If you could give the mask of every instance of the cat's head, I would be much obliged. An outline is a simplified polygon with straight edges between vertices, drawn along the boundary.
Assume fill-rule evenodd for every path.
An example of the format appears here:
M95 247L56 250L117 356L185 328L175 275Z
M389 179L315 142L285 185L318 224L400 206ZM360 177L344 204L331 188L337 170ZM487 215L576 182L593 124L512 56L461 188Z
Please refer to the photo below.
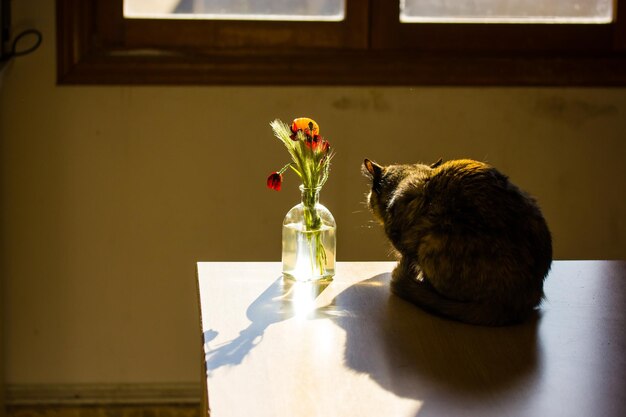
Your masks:
M367 197L367 204L377 220L384 223L388 209L401 192L401 184L406 184L406 180L409 176L413 180L420 181L429 176L431 171L442 163L441 159L431 165L416 164L408 165L394 165L382 166L366 158L363 164L362 171L366 177L370 178L371 182L371 189Z

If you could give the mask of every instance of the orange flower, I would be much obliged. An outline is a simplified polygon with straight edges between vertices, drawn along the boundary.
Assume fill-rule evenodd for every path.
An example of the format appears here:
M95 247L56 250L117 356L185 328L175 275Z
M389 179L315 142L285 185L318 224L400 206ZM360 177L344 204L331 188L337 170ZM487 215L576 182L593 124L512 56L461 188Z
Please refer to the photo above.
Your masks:
M312 119L303 117L294 119L291 125L291 130L294 135L299 131L303 131L307 137L314 137L319 135L319 127L317 123Z

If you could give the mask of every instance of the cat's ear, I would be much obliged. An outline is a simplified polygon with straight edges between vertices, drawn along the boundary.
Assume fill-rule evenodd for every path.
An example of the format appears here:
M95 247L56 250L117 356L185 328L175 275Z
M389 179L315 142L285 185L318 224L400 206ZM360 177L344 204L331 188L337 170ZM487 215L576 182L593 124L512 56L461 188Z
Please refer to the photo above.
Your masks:
M383 167L368 159L364 159L364 165L363 165L366 172L373 178L378 178L382 175Z
M436 162L430 165L431 166L429 167L433 169L438 167L439 166L443 163L443 159L441 158L439 158Z

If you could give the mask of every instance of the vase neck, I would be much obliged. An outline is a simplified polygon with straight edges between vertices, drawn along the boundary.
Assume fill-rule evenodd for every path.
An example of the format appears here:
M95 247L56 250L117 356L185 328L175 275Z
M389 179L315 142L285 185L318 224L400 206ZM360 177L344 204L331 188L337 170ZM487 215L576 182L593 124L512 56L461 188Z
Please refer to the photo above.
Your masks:
M321 187L314 188L310 188L302 186L300 186L301 195L302 203L307 206L313 206L319 203L319 195Z

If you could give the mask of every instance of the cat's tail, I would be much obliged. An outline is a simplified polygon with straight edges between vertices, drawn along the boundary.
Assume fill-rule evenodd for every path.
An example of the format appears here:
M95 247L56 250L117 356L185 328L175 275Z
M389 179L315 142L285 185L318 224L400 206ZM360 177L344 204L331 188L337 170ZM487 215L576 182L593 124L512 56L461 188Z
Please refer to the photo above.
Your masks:
M452 300L441 295L426 281L404 276L405 277L394 277L391 282L391 291L396 295L416 305L424 310L439 316L466 323L476 325L499 326L522 322L528 315L529 311L522 314L507 309L500 303L477 302Z

